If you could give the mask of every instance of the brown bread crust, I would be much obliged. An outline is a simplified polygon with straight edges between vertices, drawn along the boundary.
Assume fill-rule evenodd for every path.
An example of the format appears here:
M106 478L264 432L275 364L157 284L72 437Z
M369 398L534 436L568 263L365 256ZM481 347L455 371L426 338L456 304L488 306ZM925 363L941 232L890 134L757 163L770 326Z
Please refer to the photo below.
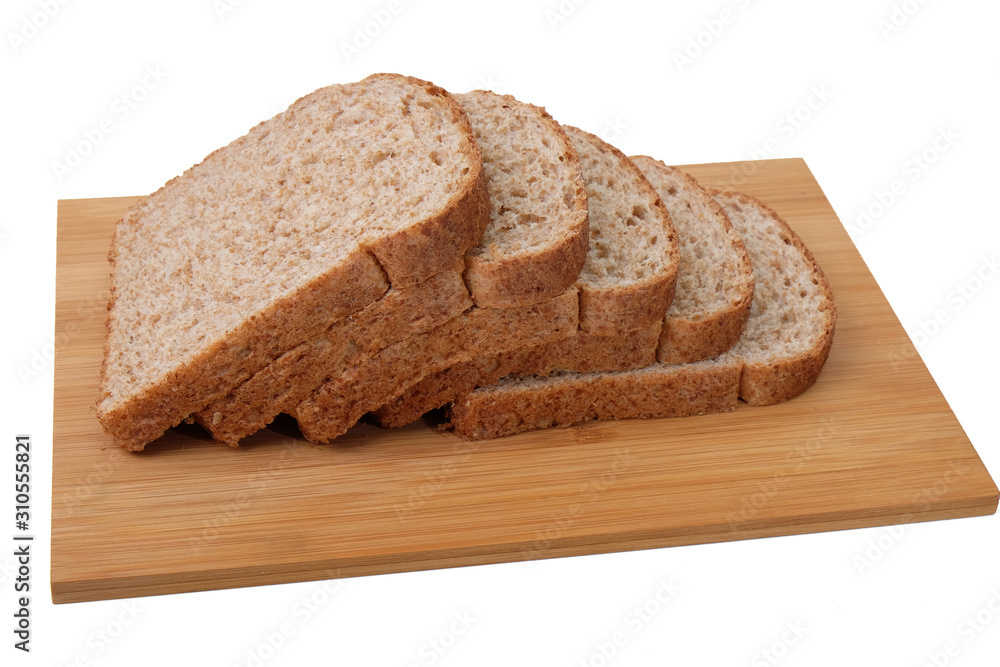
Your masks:
M557 298L535 305L510 309L483 309L474 307L442 326L385 348L369 360L353 366L343 373L320 386L292 412L306 438L313 442L326 443L342 434L368 412L376 409L431 373L479 356L488 351L504 351L543 343L572 335L578 324L578 296L574 287Z
M428 376L372 414L384 428L402 426L418 419L428 411L441 407L481 386L492 385L508 375L530 375L543 376L559 371L590 372L601 370L610 371L634 369L650 365L655 361L655 348L659 335L659 328L655 325L649 328L612 337L597 336L581 331L575 337L498 355L484 355Z
M572 285L579 273L589 246L588 236L584 233L564 239L559 243L535 254L518 256L503 263L483 261L480 257L466 257L465 281L473 295L476 305L482 307L506 308L535 303L553 298ZM582 206L586 216L586 200L584 195ZM574 208L580 204L574 199Z
M348 364L360 363L386 346L441 325L457 316L472 305L458 268L435 275L420 284L398 290L394 288L381 299L326 330L323 334L287 352L237 387L226 397L196 412L192 417L218 440L235 446L243 438L266 426L280 413L292 409L325 380L346 370Z
M687 363L717 356L728 350L738 341L750 314L752 295L752 291L735 307L697 320L681 318L666 318L660 335L657 357L660 362L667 364Z
M525 390L506 391L503 384L462 397L450 407L451 425L458 436L471 440L490 439L543 428L562 427L593 420L644 419L689 416L733 411L736 407L740 367L738 362L700 362L670 367L659 365L644 370L601 374L598 382L590 374L567 374L550 377L543 383Z

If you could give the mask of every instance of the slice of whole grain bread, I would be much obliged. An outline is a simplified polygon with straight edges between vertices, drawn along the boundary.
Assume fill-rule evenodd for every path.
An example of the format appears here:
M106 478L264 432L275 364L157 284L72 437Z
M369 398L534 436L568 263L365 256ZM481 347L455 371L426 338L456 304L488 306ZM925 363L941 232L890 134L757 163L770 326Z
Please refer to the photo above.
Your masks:
M632 156L634 161L657 191L671 215L680 243L680 265L676 292L663 324L657 356L659 361L670 364L691 362L716 356L731 348L740 337L750 312L754 286L753 271L742 240L734 229L721 205L687 173L647 156Z
M560 125L542 108L521 102L508 95L499 95L486 91L473 91L455 96L468 115L483 156L484 169L491 198L491 220L479 242L466 254L464 279L476 304L481 307L514 307L534 304L560 295L575 282L583 266L589 245L588 207L579 158L573 144Z
M132 207L116 227L110 253L111 291L97 414L106 432L122 447L136 451L193 412L222 395L281 354L379 297L390 288L415 284L454 264L480 237L488 221L488 202L480 152L465 113L447 92L425 81L382 73L357 83L321 88L210 156Z
M580 330L603 336L614 336L659 324L673 297L679 260L677 239L670 217L658 195L634 163L618 150L598 137L568 125L566 129L580 156L590 212L590 248L576 284L580 292Z
M832 345L836 319L836 308L830 284L810 251L798 236L777 213L755 198L733 190L709 190L723 207L745 244L753 264L756 284L752 309L743 334L729 353L743 362L739 396L750 405L768 405L793 398L813 385L826 361Z
M643 369L613 373L561 373L549 377L509 378L466 394L452 404L450 416L455 433L467 439L486 439L554 426L562 427L589 420L686 416L734 410L739 397L752 405L764 405L793 398L814 384L828 356L832 343L836 314L831 286L810 251L779 215L755 198L734 191L710 191L742 237L754 270L755 288L751 312L743 333L731 350L713 359L683 364L656 363Z

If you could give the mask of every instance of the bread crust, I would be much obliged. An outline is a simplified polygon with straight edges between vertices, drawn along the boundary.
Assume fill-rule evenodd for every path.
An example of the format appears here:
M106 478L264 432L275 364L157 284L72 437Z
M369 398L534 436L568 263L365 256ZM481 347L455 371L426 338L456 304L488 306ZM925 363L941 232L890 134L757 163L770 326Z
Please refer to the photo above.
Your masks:
M384 427L402 426L418 419L427 412L443 406L482 386L492 385L508 375L530 375L543 376L560 371L586 372L628 370L647 366L655 361L655 348L659 335L659 327L655 326L611 337L598 336L580 331L573 337L533 347L500 354L483 355L467 362L460 363L425 378L374 412L373 416Z
M539 304L511 309L483 309L475 307L442 326L383 349L371 359L357 365L320 386L292 412L306 438L313 442L326 443L344 433L366 413L376 409L429 374L491 351L504 351L542 343L573 335L578 325L578 299L575 287L556 298Z
M651 279L642 284L636 284L597 292L581 290L580 301L581 329L595 335L612 337L625 332L660 325L664 316L664 312L673 298L676 287L676 270L672 274Z
M235 446L243 438L266 426L280 413L292 409L327 379L372 356L384 347L439 326L452 319L472 305L458 266L411 287L391 290L382 298L328 329L320 335L294 348L266 366L223 398L194 413L193 418L217 440Z
M501 385L464 396L453 404L449 411L451 429L460 437L471 440L493 439L522 432L554 427L561 428L588 421L691 416L735 410L741 363L735 361L725 363L703 362L674 366L657 365L638 371L600 374L600 382L587 374L567 374L549 378L541 385Z
M752 292L744 297L737 305L696 320L685 318L666 318L658 342L657 359L664 364L676 364L687 363L717 356L727 351L739 340L750 314L752 298Z
M557 296L576 280L585 259L589 246L587 234L588 227L585 223L582 227L583 232L574 234L539 252L518 256L501 263L477 257L466 257L465 281L478 307L507 308L537 303ZM586 201L584 197L583 203L584 219L586 224ZM574 208L579 204L574 199Z

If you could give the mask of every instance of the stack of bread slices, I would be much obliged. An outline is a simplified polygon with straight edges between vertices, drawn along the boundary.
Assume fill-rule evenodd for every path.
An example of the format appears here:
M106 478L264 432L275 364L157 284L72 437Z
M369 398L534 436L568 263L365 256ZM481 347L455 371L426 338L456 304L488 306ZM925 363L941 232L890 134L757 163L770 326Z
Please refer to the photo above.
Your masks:
M182 421L197 421L219 441L234 445L284 413L294 416L307 440L329 443L369 413L385 427L401 426L444 406L458 436L480 439L595 419L655 418L732 411L740 399L758 406L792 398L814 384L830 350L836 314L830 286L808 249L774 211L745 193L704 190L691 176L646 156L629 158L594 135L556 122L541 108L483 90L454 95L423 80L381 73L356 83L330 86L309 94L134 205L117 225L109 257L113 276L97 415L107 433L124 449L139 450Z

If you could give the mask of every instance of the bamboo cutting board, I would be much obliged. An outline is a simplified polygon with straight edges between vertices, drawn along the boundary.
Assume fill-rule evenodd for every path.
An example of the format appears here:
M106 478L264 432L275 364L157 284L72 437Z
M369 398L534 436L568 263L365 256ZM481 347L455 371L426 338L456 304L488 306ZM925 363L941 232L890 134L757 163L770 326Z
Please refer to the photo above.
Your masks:
M58 227L51 595L56 603L151 595L700 543L991 514L998 508L996 487L803 160L698 165L687 168L705 185L737 186L775 208L804 239L829 277L840 314L831 356L817 384L798 399L779 405L683 419L592 423L568 429L528 433L489 442L467 443L424 422L389 431L362 424L329 446L303 442L292 420L283 418L234 449L213 442L197 426L178 427L137 455L122 451L103 435L95 411L108 283L107 251L114 224L135 198L60 201Z

